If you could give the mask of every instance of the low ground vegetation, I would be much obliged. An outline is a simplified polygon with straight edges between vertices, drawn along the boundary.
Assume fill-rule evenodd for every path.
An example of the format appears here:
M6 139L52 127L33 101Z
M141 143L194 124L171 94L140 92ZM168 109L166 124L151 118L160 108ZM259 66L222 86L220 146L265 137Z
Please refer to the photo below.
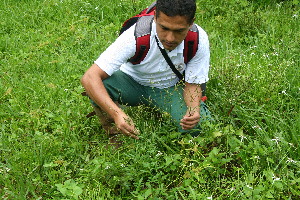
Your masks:
M300 199L300 156L299 141L300 119L299 111L300 93L299 56L299 0L275 1L250 1L245 0L211 1L198 0L197 22L208 32L211 45L211 70L207 93L208 99L207 103L214 117L214 121L204 124L202 134L196 138L178 133L173 127L168 115L164 114L159 118L143 107L126 109L133 117L142 134L139 141L124 137L125 144L117 151L104 148L107 140L96 118L85 119L85 115L91 110L88 100L80 95L83 90L79 80L85 71L105 48L117 37L119 29L123 21L151 3L146 0L137 1L125 0L120 1L64 0L39 1L35 0L3 0L0 4L0 108L0 198L5 199L273 199Z

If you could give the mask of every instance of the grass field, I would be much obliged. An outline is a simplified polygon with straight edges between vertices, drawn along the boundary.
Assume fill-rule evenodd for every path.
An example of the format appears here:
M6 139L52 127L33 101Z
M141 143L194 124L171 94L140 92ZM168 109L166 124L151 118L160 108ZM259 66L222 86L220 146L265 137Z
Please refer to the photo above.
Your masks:
M124 20L140 11L153 1L147 0L94 1L90 0L1 0L0 5L0 184L0 199L193 199L300 199L300 151L299 147L300 135L300 89L299 48L300 41L299 0L274 1L220 0L210 1L198 0L197 23L205 29L209 35L211 47L211 63L210 80L207 87L208 104L215 121L203 125L203 134L196 138L178 133L165 114L160 120L143 107L129 108L125 111L131 114L142 135L139 141L124 137L125 145L117 151L106 149L107 139L96 118L85 119L85 115L92 110L87 99L79 94L83 91L79 80L83 74L104 49L117 37L119 28Z

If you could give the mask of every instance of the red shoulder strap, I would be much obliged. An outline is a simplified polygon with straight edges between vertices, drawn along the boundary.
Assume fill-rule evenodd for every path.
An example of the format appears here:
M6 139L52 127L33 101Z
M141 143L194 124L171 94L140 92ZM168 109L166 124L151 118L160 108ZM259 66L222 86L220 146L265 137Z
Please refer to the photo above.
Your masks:
M141 15L146 15L144 14L149 15L154 15L154 11L156 7L156 1L154 1L149 7L143 10L138 14Z
M140 64L142 60L143 61L147 54L150 48L150 34L146 35L136 38L136 51L134 56L130 58L130 62L135 65L136 64Z
M183 51L184 57L184 61L186 65L195 55L198 49L199 37L199 32L197 27L194 23L189 31L184 41L184 53Z
M143 61L147 54L150 48L150 38L152 23L154 17L154 13L156 6L156 1L155 1L147 8L142 11L137 15L136 14L135 18L138 18L136 22L135 34L136 42L136 48L135 55L128 60L133 64L140 64L142 60Z
M152 24L154 17L154 15L146 15L148 16L144 16L140 17L136 23L135 31L136 45L136 51L134 56L129 59L129 61L133 64L140 64L142 60L143 61L147 54L150 48L150 37Z

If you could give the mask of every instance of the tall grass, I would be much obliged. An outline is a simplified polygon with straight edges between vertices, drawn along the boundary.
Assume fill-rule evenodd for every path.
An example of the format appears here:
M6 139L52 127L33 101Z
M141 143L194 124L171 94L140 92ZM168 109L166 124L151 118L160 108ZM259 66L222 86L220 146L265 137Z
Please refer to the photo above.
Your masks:
M79 80L85 71L108 45L113 42L123 21L149 5L151 1L133 1L51 0L47 1L29 0L3 0L0 5L0 109L0 194L2 199L264 199L296 199L300 198L299 173L300 162L299 137L300 124L299 105L300 100L299 51L299 1L250 1L245 0L213 1L198 0L197 22L208 32L211 45L211 68L207 94L209 99L207 103L214 116L215 121L203 125L203 134L196 138L178 133L166 114L159 119L146 109L142 107L127 109L142 133L141 140L137 141L124 137L125 145L118 151L106 150L107 139L96 118L86 119L85 115L91 110L88 100L79 95L83 90Z

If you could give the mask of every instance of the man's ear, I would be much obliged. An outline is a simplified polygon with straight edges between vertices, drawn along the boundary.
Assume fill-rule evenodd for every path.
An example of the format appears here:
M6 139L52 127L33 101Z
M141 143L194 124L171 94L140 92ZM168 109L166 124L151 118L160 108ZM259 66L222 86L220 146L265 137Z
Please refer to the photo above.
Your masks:
M193 18L192 23L191 21L190 28L191 28L195 20L195 18Z
M195 16L192 20L191 25L192 26L195 21Z
M154 20L156 23L156 10L154 10Z

